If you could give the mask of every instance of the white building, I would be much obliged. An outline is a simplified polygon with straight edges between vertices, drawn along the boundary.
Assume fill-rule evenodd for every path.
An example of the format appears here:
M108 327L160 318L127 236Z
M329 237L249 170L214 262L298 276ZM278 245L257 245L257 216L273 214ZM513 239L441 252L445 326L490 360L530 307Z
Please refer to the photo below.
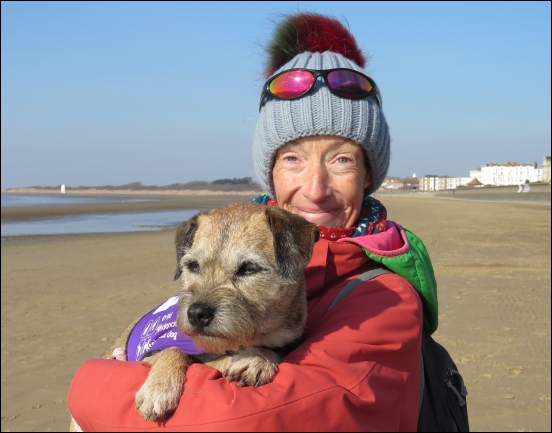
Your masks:
M455 189L459 186L465 186L470 182L471 178L469 177L460 177L438 176L430 176L426 177L419 178L419 191L436 191L448 189Z
M472 184L468 185L473 179L477 179L481 184L476 186L491 185L495 186L512 185L518 185L528 183L541 182L550 182L550 157L546 155L543 159L543 168L537 168L537 163L527 164L522 164L515 162L509 162L506 164L499 164L491 163L470 171L470 177L455 177L431 175L419 179L419 191L436 191L448 189L454 189L460 186L475 186Z
M542 170L542 182L549 183L550 183L551 179L551 157L549 156L545 156L543 157Z
M443 189L455 189L460 186L466 186L472 179L469 177L450 177L452 178L447 178L446 183L446 187Z
M517 185L542 181L542 169L537 168L537 163L527 164L514 163L509 162L506 164L497 164L491 163L477 169L470 171L470 178L476 178L485 185L501 186L502 185Z
M419 186L418 190L421 191L435 191L437 187L437 181L438 177L436 176L429 176L425 177L419 178Z

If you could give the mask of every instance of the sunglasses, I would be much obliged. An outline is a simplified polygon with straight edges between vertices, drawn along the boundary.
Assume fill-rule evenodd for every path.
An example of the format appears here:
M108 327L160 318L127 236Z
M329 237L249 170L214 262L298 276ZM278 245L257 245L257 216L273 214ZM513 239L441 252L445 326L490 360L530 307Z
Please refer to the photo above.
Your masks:
M284 71L271 78L265 83L260 102L259 112L269 96L284 100L291 100L299 98L309 93L313 88L318 77L323 77L326 85L332 93L342 98L351 99L359 99L374 95L379 106L381 109L381 96L376 84L372 79L361 73L354 70L343 68L338 68L334 69L321 70L303 69L292 69Z

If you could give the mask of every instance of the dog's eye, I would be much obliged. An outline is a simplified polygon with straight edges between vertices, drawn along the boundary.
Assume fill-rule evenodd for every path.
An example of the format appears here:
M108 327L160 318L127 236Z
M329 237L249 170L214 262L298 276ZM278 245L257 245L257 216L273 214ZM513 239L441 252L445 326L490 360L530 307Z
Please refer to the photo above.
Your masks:
M235 276L242 276L251 275L262 271L264 269L258 265L254 263L249 262L245 262L240 265L240 266L236 272Z
M200 271L200 267L198 262L196 261L191 261L186 264L187 269L192 273L199 273Z

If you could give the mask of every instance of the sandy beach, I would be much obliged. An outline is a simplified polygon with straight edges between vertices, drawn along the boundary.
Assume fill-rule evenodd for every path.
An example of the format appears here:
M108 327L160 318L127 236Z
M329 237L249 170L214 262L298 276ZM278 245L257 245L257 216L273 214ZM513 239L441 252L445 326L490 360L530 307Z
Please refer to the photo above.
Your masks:
M389 218L417 233L424 241L432 258L439 287L440 325L435 338L449 350L463 375L469 392L468 403L472 431L550 431L551 283L551 203L509 200L440 199L435 196L407 195L378 197L387 206ZM1 294L2 298L1 329L1 431L67 431L69 418L65 400L69 384L77 368L86 360L100 355L114 337L132 321L178 291L180 283L171 281L174 268L173 229L153 232L40 236L8 239L1 244ZM2 222L98 212L122 212L161 209L204 209L237 201L250 200L249 196L215 195L193 195L177 198L168 195L157 202L143 202L50 206L27 208L2 208Z

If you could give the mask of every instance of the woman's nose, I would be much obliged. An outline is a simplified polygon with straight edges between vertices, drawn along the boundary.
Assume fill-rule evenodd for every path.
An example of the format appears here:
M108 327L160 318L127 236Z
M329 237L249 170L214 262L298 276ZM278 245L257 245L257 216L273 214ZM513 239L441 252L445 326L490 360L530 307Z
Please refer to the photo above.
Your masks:
M322 164L311 164L306 171L306 177L304 181L302 189L303 191L303 195L313 203L320 202L332 194L329 185L329 174Z

